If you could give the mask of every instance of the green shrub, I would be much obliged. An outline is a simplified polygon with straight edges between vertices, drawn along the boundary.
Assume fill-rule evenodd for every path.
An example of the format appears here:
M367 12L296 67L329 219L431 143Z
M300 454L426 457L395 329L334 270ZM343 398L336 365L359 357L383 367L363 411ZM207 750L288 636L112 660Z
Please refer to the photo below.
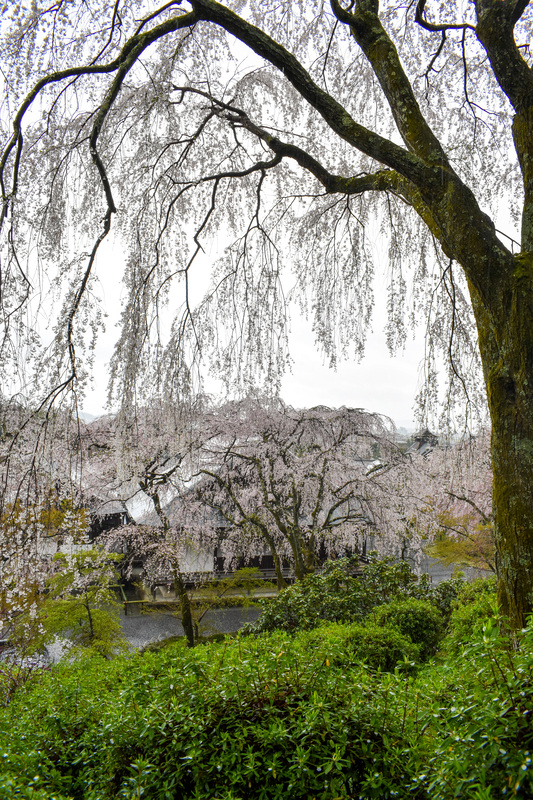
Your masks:
M442 648L449 654L457 654L465 647L470 645L476 631L481 630L487 619L497 615L496 577L487 579L480 579L464 585L458 595L451 615L446 636Z
M372 616L377 625L383 625L394 629L414 643L420 646L420 657L425 659L434 653L443 634L443 620L442 615L438 609L426 600L420 600L410 597L394 599L389 603L374 609Z
M244 627L246 631L258 633L267 631L282 630L289 632L312 629L323 621L345 621L362 618L358 603L358 588L356 580L344 572L340 567L336 570L324 575L312 574L279 592L275 597L262 601L263 611L259 620Z
M291 631L312 629L323 621L349 622L362 620L375 606L380 605L399 594L406 595L416 580L407 562L387 558L375 559L369 564L362 566L361 574L356 577L352 575L357 564L356 560L343 559L327 562L322 573L310 575L283 590L275 597L263 602L264 610L259 620L245 627L248 632L255 632L279 630Z
M496 595L497 587L497 580L495 575L487 578L481 578L468 582L463 583L451 608L455 609L462 605L467 605L478 601L481 597L492 598Z
M304 797L349 798L358 796L361 787L378 769L387 787L379 797L395 797L407 774L417 771L418 757L389 758L389 741L399 741L412 725L412 712L407 713L405 704L413 705L403 676L390 675L390 684L382 685L382 676L354 663L353 648L345 647L340 636L325 636L321 648L302 647L306 632L295 637L279 634L205 645L190 652L180 648L105 661L92 659L62 665L27 692L19 695L0 724L0 752L5 752L4 773L17 777L20 786L30 785L35 775L52 798L55 793L82 800L146 797L152 800L234 798L261 800L300 800Z
M462 797L484 800L503 796L533 798L533 620L530 616L530 625L513 640L500 634L499 619L486 621L480 632L472 634L470 647L464 650L455 662L448 660L448 670L452 667L455 672L448 697L438 696L435 709L438 714L440 735L436 738L427 776L428 794L437 800Z
M443 616L444 620L448 619L451 613L453 606L458 595L467 584L464 579L463 573L458 573L447 580L436 583L431 582L429 575L423 574L418 581L411 586L406 594L417 599L426 600L436 607L440 611Z
M419 661L419 648L407 637L396 630L371 624L329 624L301 634L298 638L304 652L310 650L332 663L343 664L349 659L356 664L363 664L371 669L392 672L399 663Z
M406 561L396 561L391 557L379 559L375 558L368 564L363 565L358 576L353 575L357 561L352 559L343 559L327 562L322 573L309 575L278 593L276 597L262 601L263 611L260 618L255 622L245 626L245 632L257 633L267 631L284 630L289 632L312 629L324 621L350 622L361 621L377 606L387 603L396 598L410 598L427 601L440 612L444 626L451 612L452 605L465 583L461 575L434 585L426 574L418 580Z
M383 800L490 800L503 796L532 798L533 706L533 626L518 636L518 643L501 635L497 624L487 623L481 632L473 634L471 646L443 662L422 665L415 671L379 672L360 664L355 656L358 646L368 654L380 644L371 626L331 624L295 634L280 633L243 637L189 650L178 644L154 653L123 655L111 661L91 656L60 665L20 688L0 718L0 800L15 798L94 800L146 798L152 800L299 800L303 798ZM377 632L391 644L400 634L382 627ZM402 647L416 647L405 639Z
M50 794L49 790L42 786L39 775L33 777L32 781L21 780L15 776L0 776L0 800L32 800L70 800L72 799L62 794L56 793Z

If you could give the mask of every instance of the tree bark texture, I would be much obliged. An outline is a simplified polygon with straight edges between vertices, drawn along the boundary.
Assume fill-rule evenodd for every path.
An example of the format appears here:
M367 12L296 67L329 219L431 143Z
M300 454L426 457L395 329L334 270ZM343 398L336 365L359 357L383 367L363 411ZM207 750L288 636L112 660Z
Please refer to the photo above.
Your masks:
M187 642L187 646L191 648L195 646L197 638L195 635L195 626L193 621L190 598L188 593L180 571L177 568L174 572L174 584L175 590L180 602L181 619Z
M508 617L513 628L522 628L526 623L526 615L531 612L533 605L533 254L518 256L515 260L515 268L502 295L498 324L494 325L495 335L487 335L487 320L477 321L480 329L480 347L485 373L488 401L492 424L493 501L497 552L498 594L501 613Z

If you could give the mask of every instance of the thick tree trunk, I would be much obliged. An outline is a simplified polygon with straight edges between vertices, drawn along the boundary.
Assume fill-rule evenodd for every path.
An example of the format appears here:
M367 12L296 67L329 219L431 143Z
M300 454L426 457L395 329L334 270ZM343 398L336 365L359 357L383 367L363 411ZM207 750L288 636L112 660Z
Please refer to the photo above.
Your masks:
M186 588L180 571L177 568L174 572L174 585L176 593L180 601L181 619L187 642L187 646L191 648L195 646L197 638L195 635L195 627L192 616L190 598Z
M181 619L187 642L187 646L191 648L194 647L197 640L192 614L190 598L186 588L180 568L179 560L175 559L173 565L173 569L174 589L180 601ZM152 487L149 488L143 487L153 500L155 510L163 526L163 534L165 540L171 528L168 517L164 514L159 493Z
M301 542L298 533L293 530L289 532L288 538L293 556L295 574L296 580L302 580L306 573L303 556L301 548Z
M88 618L90 635L90 640L91 644L94 641L95 635L92 615L89 601L86 589L84 593L85 595L85 601L84 605L86 609Z
M282 563L280 558L276 550L271 548L271 552L273 557L274 567L276 576L277 588L279 592L284 588L286 588L287 584L283 576L282 567Z
M261 533L268 545L273 558L274 568L276 576L277 586L278 591L280 591L287 586L287 584L283 576L282 567L282 562L277 550L273 537L269 533L268 529L264 524L256 523L258 526Z
M498 579L498 597L500 612L509 618L512 629L519 629L526 625L526 615L532 612L533 572L533 430L531 415L527 425L523 419L514 427L512 419L504 419L493 425L492 436L492 452L494 475L494 512L496 543L496 564ZM502 391L501 402L505 402L514 389L512 385Z
M316 538L314 533L310 533L307 543L302 536L304 544L302 548L304 557L304 561L305 567L308 573L313 573L317 565L316 542Z
M289 542L293 555L294 561L295 575L297 580L302 580L308 574L313 573L315 564L314 561L314 556L305 545L305 540L303 532L298 529L293 529L289 535Z
M530 253L515 257L515 268L507 291L502 292L499 305L497 323L490 325L490 320L477 318L480 335L480 349L484 367L489 408L492 423L493 503L497 554L498 594L500 612L509 618L512 629L518 629L526 625L526 617L533 609L533 257Z

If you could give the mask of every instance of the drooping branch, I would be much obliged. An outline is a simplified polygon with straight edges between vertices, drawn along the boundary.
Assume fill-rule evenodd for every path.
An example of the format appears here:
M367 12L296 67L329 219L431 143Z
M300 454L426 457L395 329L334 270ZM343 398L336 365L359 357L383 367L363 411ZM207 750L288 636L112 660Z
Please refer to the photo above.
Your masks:
M295 56L264 32L214 0L191 0L191 5L201 19L217 24L239 39L259 55L281 71L306 101L321 114L331 129L351 145L372 158L399 172L406 177L422 184L430 185L438 180L437 174L414 154L357 123L344 107L327 92L318 86Z
M444 41L446 31L451 30L472 30L474 33L476 30L474 26L468 23L431 23L425 19L424 13L427 0L418 0L415 12L415 22L426 30L432 32L442 32Z
M395 46L382 25L378 15L378 3L373 0L358 0L354 10L349 11L343 8L338 0L331 0L331 6L334 13L342 22L348 25L353 36L365 54L373 69L385 94L400 134L409 148L428 164L449 168L449 162L442 146L422 114L411 85L401 63Z
M482 520L485 525L492 523L492 516L488 516L471 498L466 496L463 494L460 495L449 490L448 489L447 494L454 499L468 504L478 513Z
M239 39L281 71L305 100L321 114L332 130L355 148L391 168L416 187L421 202L413 206L424 220L431 218L432 229L448 257L456 259L462 266L481 304L490 306L496 295L486 290L489 281L497 285L513 268L512 257L496 236L493 223L481 210L473 193L448 165L441 146L425 121L417 125L420 113L411 88L398 60L395 49L382 27L371 4L368 9L362 4L361 18L350 11L350 23L359 25L357 36L363 48L368 45L368 56L375 71L386 89L386 93L405 140L424 154L424 158L399 146L358 124L343 106L315 83L299 61L282 46L260 30L213 0L190 0L200 18L220 26ZM379 46L384 46L393 66L380 65ZM455 224L456 215L468 222L469 236L465 238L460 226ZM400 67L400 77L395 81L395 65ZM453 222L449 213L450 207L454 207Z
M106 74L116 72L113 82L95 116L89 140L89 149L103 188L106 204L102 230L94 243L80 284L75 294L66 319L66 340L70 365L70 374L61 382L61 391L71 384L77 376L75 348L73 338L75 319L90 279L99 248L111 229L111 218L116 208L107 171L98 149L98 139L109 112L118 96L127 75L147 47L172 32L184 27L190 27L196 22L194 12L171 19L144 33L140 33L148 19L140 26L135 34L126 42L117 58L106 65L95 64L95 58L89 65L65 69L46 76L36 83L23 102L13 122L14 131L0 159L0 186L2 190L2 211L0 215L0 228L7 217L11 200L17 192L24 140L22 130L24 116L45 88L68 79L74 79L71 84L81 76ZM10 194L6 192L5 171L14 148L15 152L12 170ZM112 18L115 25L116 7ZM155 18L161 11L149 18Z
M37 82L26 96L13 120L13 133L0 158L0 187L2 191L2 213L0 217L0 225L8 213L10 199L16 194L19 178L20 162L23 144L22 123L27 112L45 88L68 79L91 75L104 75L119 71L119 75L99 112L100 126L96 125L92 132L98 137L100 128L119 90L125 76L147 48L170 33L194 25L197 20L196 13L192 12L171 18L144 33L138 32L125 43L117 57L107 64L91 64L64 69L46 75ZM15 147L16 149L9 193L7 190L5 172L10 157Z
M209 100L216 109L217 116L227 120L233 126L244 128L261 140L275 153L275 157L269 161L259 161L250 167L242 170L221 171L201 178L195 184L230 178L242 178L258 171L268 170L277 166L283 158L289 158L295 161L305 170L313 175L325 188L327 193L337 193L347 195L360 194L367 191L388 191L400 195L412 205L422 205L423 201L413 184L406 180L396 171L387 169L346 177L332 173L307 151L297 145L283 141L255 123L245 111L232 104L224 102L201 90L183 86L173 86L180 94L190 93L202 96Z

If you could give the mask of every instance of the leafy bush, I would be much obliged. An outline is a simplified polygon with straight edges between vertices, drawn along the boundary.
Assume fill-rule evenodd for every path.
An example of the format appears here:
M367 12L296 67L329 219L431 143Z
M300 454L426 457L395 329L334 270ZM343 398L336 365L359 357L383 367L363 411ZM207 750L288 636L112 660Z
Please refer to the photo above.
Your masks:
M279 592L275 597L262 601L263 611L259 620L245 626L244 630L248 632L259 632L279 630L291 631L312 629L322 621L343 621L360 617L356 601L356 580L339 569L339 574L330 573L326 575L312 574Z
M15 694L27 683L32 681L36 673L41 673L43 669L48 668L44 664L44 657L42 662L39 657L44 654L40 654L36 657L32 647L30 658L24 652L17 648L7 648L5 649L0 649L0 706L7 706Z
M412 702L403 677L391 676L391 685L381 685L382 677L353 664L351 649L343 656L342 637L326 636L320 648L305 647L305 637L278 634L200 647L192 651L171 649L107 662L94 658L63 665L15 700L0 725L0 744L4 757L4 774L18 776L19 785L29 785L39 775L37 788L83 800L145 797L160 800L177 797L198 800L251 798L299 800L303 797L344 798L356 796L365 780L378 769L393 793L409 769L416 772L418 761L408 768L409 759L388 759L388 737L400 738L402 729L407 732L405 706ZM380 797L395 796L384 791Z
M263 601L264 609L258 621L247 626L245 630L254 632L278 630L292 631L313 629L322 621L361 621L374 606L381 604L401 591L406 591L416 578L406 561L397 562L391 558L384 558L363 566L361 575L353 577L358 561L350 559L341 559L327 562L322 573L309 575L278 593L276 597Z
M377 625L383 625L394 629L414 643L420 646L420 657L425 659L434 653L443 634L443 620L442 615L436 607L431 605L427 600L419 600L415 598L410 597L406 598L398 598L385 605L379 607L374 610L372 616Z
M464 579L463 573L459 572L448 580L437 583L432 582L429 575L425 574L421 576L418 582L411 585L407 594L412 597L428 601L440 611L445 621L449 618L452 611L453 606L458 595L467 584Z
M327 562L322 574L313 574L279 592L276 597L263 601L263 613L257 621L245 627L246 632L255 632L279 630L291 631L312 629L324 621L350 622L363 620L372 609L396 598L413 598L427 601L437 608L445 619L449 616L452 604L464 582L461 577L433 585L425 575L419 581L407 562L387 557L382 559L374 558L369 564L363 565L359 575L353 575L357 562L348 558Z
M294 634L262 634L188 650L180 645L153 653L125 655L109 661L94 656L63 664L20 688L0 719L0 800L15 798L94 800L146 798L150 800L286 800L348 798L390 800L453 800L458 797L487 800L503 796L532 797L531 756L533 749L533 626L520 635L517 645L500 634L497 624L490 623L473 636L471 647L439 664L421 665L415 673L401 668L385 674L355 663L354 652L363 630L359 624L333 624Z
M372 624L363 624L355 623L350 625L336 624L328 624L301 635L299 641L304 649L322 653L330 662L345 663L347 659L351 659L352 663L363 664L370 669L392 672L399 663L419 661L420 649L407 637L397 630Z
M71 800L70 798L58 793L50 794L47 789L39 788L40 779L37 775L29 782L20 779L16 776L0 776L0 800L13 800L15 797L18 800Z
M436 798L452 797L451 786L455 787L453 797L495 798L502 796L532 798L533 791L533 617L530 622L527 629L519 634L517 642L500 634L500 620L487 620L480 633L473 635L471 645L454 664L462 683L459 690L454 680L448 702L443 703L441 695L439 706L441 736L436 740L428 777L429 793Z
M491 606L493 598L496 596L497 586L497 580L495 576L485 578L481 578L468 582L464 582L458 591L457 596L452 605L454 610L463 605L468 605L476 602L481 598L490 598Z
M444 650L449 654L457 654L466 646L470 645L476 631L481 629L488 619L497 615L496 578L479 579L463 586L454 604L450 619L446 637L443 643Z

